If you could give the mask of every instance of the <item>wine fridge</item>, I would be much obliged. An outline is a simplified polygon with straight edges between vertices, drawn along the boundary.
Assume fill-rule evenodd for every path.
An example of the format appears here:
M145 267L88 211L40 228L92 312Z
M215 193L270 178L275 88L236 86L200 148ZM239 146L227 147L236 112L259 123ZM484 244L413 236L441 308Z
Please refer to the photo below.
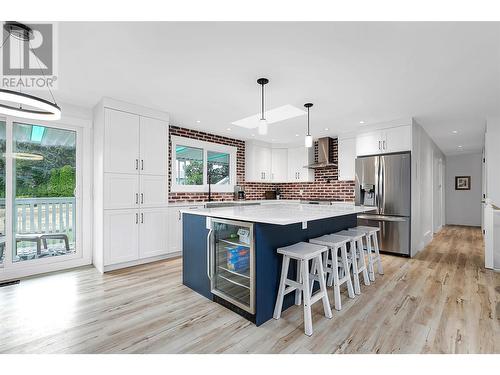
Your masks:
M207 237L207 274L210 280L212 294L251 314L255 314L255 263L253 223L211 218L207 218L207 227L209 231Z

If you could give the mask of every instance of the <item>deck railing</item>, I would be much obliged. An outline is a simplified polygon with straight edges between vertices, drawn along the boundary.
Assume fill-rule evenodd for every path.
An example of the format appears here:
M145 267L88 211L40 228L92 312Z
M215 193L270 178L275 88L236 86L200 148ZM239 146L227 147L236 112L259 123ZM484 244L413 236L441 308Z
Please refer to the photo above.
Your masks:
M14 212L16 215L13 223L15 232L19 234L38 233L67 233L74 230L76 225L75 205L76 201L74 197L57 197L55 198L19 198L15 199ZM5 199L1 199L0 203L5 208ZM6 231L0 229L1 234Z

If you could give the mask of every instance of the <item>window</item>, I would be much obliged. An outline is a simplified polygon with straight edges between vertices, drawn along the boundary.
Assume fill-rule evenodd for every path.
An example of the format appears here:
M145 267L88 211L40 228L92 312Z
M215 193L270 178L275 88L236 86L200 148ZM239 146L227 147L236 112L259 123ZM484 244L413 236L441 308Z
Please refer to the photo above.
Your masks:
M176 166L176 184L181 185L203 185L203 149L185 146L181 145L177 145L175 150L176 156L175 160Z
M172 148L173 152L172 159L172 178L171 191L176 192L207 192L209 183L212 192L232 192L236 183L236 158L237 148L220 144L179 137L172 136Z

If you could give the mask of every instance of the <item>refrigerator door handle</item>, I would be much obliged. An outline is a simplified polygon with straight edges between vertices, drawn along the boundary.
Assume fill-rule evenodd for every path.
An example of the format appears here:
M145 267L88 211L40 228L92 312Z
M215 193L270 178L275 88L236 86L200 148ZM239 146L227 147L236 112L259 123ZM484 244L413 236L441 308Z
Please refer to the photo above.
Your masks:
M385 180L385 161L384 157L380 157L380 171L379 175L380 183L379 191L380 197L379 207L379 211L380 215L385 213L384 207L385 208Z
M207 275L210 280L212 280L212 260L211 241L211 236L213 231L212 227L209 231L207 235Z

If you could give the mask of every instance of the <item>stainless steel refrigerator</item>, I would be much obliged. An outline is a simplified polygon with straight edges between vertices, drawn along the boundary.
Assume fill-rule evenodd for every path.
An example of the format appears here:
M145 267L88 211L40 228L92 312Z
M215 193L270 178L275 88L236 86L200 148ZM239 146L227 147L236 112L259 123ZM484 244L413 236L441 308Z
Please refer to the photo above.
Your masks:
M373 207L373 211L358 215L358 225L379 226L381 242L379 246L381 251L410 257L411 209L411 157L410 153L393 154L362 157L356 158L356 187L355 196L356 204Z

